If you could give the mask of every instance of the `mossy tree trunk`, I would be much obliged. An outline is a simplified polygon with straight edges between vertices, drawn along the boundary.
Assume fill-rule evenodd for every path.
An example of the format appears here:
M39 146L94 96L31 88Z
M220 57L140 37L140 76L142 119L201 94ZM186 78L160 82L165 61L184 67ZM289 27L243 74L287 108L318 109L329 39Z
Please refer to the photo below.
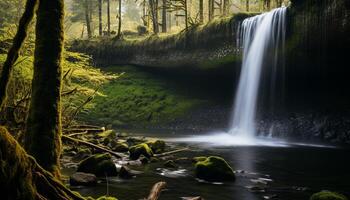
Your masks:
M223 0L223 15L226 16L228 15L229 11L229 0Z
M36 3L37 5L37 0L27 0L25 10L19 22L18 29L16 34L13 40L13 44L8 52L7 57L5 61L1 72L0 81L0 109L4 104L7 94L7 90L13 67L18 58L19 54L19 52L25 39L27 35L27 31L31 21L32 21L35 11Z
M63 30L64 4L63 0L40 0L37 12L36 35L34 62L34 74L32 84L31 104L27 121L27 128L25 136L25 147L28 153L34 157L42 167L57 176L59 176L59 159L61 148L61 114L60 116L61 107L60 103L61 97L61 74L62 72L61 63L64 35Z
M156 6L158 1L150 0L149 1L149 5L152 19L153 27L153 31L156 35L159 31L158 20L157 10Z
M249 12L249 4L250 4L249 0L246 0L246 11Z
M208 3L209 3L208 6L208 13L209 21L211 21L214 17L214 0L209 0Z

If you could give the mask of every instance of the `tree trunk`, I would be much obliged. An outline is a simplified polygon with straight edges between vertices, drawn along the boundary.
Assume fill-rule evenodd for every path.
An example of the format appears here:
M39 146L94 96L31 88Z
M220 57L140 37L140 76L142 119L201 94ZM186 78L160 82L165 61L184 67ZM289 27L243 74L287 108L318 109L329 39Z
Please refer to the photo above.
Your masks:
M33 157L29 156L13 137L9 134L5 128L0 126L0 164L0 182L2 193L2 199L44 200L44 199L67 200L67 199L74 200L82 200L86 199L75 193L74 193L67 188L58 180L40 166Z
M249 0L246 0L246 11L249 12Z
M64 4L63 0L40 0L37 12L36 35L34 59L34 73L32 83L31 103L27 123L27 128L25 136L25 146L28 153L33 156L42 167L52 173L59 178L59 160L61 149L61 107L60 103L61 97L61 86L62 72L61 63L64 35L63 25L64 13Z
M223 0L223 15L226 16L228 15L229 9L229 0Z
M110 33L110 0L107 0L107 34L109 37Z
M154 0L149 0L149 5L151 13L152 20L153 26L153 30L156 35L159 32L158 19L157 15L157 11L156 7L155 2Z
M85 5L85 18L87 30L88 38L91 38L92 37L91 26L90 19L89 8L89 4L88 0L85 0L84 7Z
M204 9L203 0L199 0L199 21L202 25L204 22Z
M99 36L102 36L103 32L102 23L102 0L98 0L98 8L99 22Z
M168 0L162 0L162 32L165 33L167 32L167 14L166 1Z
M7 95L7 91L9 82L11 76L11 72L13 68L13 66L17 60L19 55L19 52L25 39L27 36L27 32L29 25L33 18L35 10L35 7L37 3L37 0L27 0L25 10L19 22L19 24L17 32L13 40L13 43L11 47L8 52L7 57L3 65L0 80L0 110L4 103Z
M211 21L214 17L214 0L210 0L208 1L209 3L208 7L208 11L209 21Z
M122 9L122 0L119 0L119 4L118 13L119 11L118 16L118 38L122 37L121 36L121 32L122 20L122 11L121 13Z
M188 11L187 4L187 0L184 0L184 4L185 18L185 27L187 31L188 28Z

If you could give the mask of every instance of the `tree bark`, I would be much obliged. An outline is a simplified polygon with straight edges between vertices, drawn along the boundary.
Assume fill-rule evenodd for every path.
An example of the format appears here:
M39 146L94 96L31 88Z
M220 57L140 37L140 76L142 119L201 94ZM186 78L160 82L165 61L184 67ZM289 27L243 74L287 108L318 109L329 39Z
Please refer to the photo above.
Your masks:
M62 72L61 61L64 37L63 21L64 17L64 0L40 0L37 12L36 35L34 59L34 74L32 84L31 104L27 121L27 128L25 136L25 146L28 153L33 156L42 167L52 173L59 178L59 160L61 149L61 107L60 103L61 97L61 86Z
M208 11L209 21L211 21L214 17L214 0L210 0L208 1L209 3L208 7Z
M155 2L154 0L149 0L149 5L151 13L152 20L153 26L153 31L156 35L159 32L158 19L157 15L157 11L156 7Z
M203 0L199 0L199 21L202 25L204 22L204 9Z
M122 19L122 11L121 13L122 9L122 0L119 0L118 15L118 31L117 38L120 38L121 37L121 33Z
M249 12L249 0L246 0L246 11Z
M103 32L102 23L102 0L98 0L98 8L99 22L99 36L102 36Z
M184 4L185 16L185 27L187 31L188 28L188 11L187 4L187 0L184 0Z
M147 199L145 200L158 200L160 196L161 192L165 187L166 186L166 182L159 182L157 183L153 186Z
M63 200L71 199L72 200L84 200L84 198L78 194L74 193L67 188L58 180L40 166L33 157L29 156L14 138L9 134L5 128L0 126L0 164L0 183L2 191L2 199L12 199L35 200L44 200L48 199Z
M85 0L84 7L85 5L85 18L87 30L88 38L91 38L92 36L91 25L89 10L89 4L88 0Z
M223 0L223 15L226 16L228 15L229 9L229 0Z
M109 37L111 29L110 28L110 0L107 0L107 34Z
M162 32L165 33L167 32L167 11L166 4L167 0L162 0Z
M0 81L0 110L2 106L3 106L6 99L8 86L11 75L12 70L14 65L18 58L20 50L24 41L27 36L27 31L31 21L32 21L35 12L35 8L37 3L37 0L27 0L24 13L23 14L19 22L19 24L17 32L13 40L13 43L11 47L8 52L7 57L4 63L1 74Z

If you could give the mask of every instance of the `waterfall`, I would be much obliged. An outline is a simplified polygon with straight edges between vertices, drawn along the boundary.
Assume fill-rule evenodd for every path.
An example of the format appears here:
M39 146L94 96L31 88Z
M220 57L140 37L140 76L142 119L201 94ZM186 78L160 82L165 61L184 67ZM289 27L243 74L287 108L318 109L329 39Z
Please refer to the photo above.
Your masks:
M256 113L260 79L261 79L262 69L268 59L274 61L269 66L273 77L276 72L276 68L279 51L279 47L284 47L285 29L286 8L282 7L260 15L245 19L238 28L237 37L237 46L243 50L243 59L240 77L234 103L232 121L230 133L249 139L253 139L256 133L254 120Z

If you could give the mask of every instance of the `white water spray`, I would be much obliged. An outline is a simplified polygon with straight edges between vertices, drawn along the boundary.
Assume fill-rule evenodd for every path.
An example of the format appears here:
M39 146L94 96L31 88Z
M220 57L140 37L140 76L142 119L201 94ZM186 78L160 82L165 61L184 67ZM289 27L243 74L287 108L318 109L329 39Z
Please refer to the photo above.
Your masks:
M254 139L255 133L255 122L254 124L258 97L258 92L262 69L267 56L273 56L273 62L272 74L276 69L278 53L278 49L282 44L282 50L284 45L285 31L286 8L282 7L260 15L249 18L244 20L238 30L237 43L238 47L243 48L243 60L241 72L237 90L233 113L233 119L230 132L231 133L248 140Z

